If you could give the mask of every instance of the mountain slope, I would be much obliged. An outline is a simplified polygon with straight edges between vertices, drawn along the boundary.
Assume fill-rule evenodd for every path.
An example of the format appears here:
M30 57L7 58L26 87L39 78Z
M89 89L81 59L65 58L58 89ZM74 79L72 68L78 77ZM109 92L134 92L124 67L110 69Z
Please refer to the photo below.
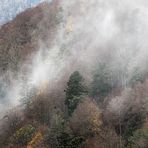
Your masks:
M58 12L57 10L58 8L58 1L55 1L51 3L42 3L36 7L32 8L30 8L16 16L16 18L2 26L0 30L0 69L6 70L9 68L17 68L19 60L20 61L25 60L26 56L30 54L38 45L38 40L46 40L48 35L48 40L52 38L56 30L57 20L56 16Z

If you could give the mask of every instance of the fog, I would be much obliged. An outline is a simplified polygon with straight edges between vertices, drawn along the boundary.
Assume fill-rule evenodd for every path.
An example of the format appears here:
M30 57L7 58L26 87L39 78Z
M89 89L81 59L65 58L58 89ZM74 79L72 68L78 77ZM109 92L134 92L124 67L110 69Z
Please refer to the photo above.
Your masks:
M92 75L90 73L94 70L98 63L106 63L113 74L121 80L121 85L125 88L127 82L130 78L134 70L138 67L142 73L147 73L147 68L148 44L147 40L148 32L148 2L145 0L100 0L74 0L76 1L61 0L59 3L61 10L59 14L62 18L60 23L58 26L56 35L49 47L43 40L39 40L39 47L37 51L32 54L32 64L28 66L28 71L25 75L19 70L17 80L12 80L11 85L5 90L6 95L0 100L6 100L0 104L1 110L10 108L21 104L21 98L25 98L32 90L33 87L39 89L43 86L47 86L54 87L54 82L59 80L63 75L78 69L84 74ZM111 103L113 107L116 103Z

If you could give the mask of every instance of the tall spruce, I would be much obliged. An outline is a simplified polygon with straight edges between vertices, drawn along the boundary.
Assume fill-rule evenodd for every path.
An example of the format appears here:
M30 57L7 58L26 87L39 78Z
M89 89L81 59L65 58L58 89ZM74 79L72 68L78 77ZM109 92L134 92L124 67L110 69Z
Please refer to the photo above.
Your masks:
M68 110L69 115L71 115L76 108L79 103L83 97L87 94L87 89L85 85L84 84L84 79L81 74L77 71L73 72L75 73L72 73L67 84L67 89L65 90L66 94L65 102L66 106L67 104Z

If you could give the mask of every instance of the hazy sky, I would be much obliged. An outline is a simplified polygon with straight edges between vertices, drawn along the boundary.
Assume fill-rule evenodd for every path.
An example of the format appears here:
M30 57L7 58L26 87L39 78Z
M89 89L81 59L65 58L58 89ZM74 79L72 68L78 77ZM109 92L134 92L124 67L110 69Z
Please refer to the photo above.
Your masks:
M44 1L52 1L50 0L0 0L0 24L4 23L10 20L16 16L16 14L17 14L27 8L37 4Z

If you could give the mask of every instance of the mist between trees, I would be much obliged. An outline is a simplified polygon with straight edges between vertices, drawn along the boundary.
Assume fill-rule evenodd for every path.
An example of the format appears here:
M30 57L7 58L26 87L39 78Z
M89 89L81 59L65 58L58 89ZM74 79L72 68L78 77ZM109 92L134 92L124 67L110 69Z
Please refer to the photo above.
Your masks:
M147 54L148 56L147 43L148 28L147 25L147 8L146 1L134 0L129 1L123 0L103 0L78 0L72 1L60 0L53 0L50 4L43 3L18 15L13 21L1 27L0 34L0 47L1 51L0 56L1 63L0 100L1 111L0 132L0 144L4 147L25 147L30 148L34 147L69 148L76 148L80 147L89 148L147 148L148 128L147 111L148 105L148 96L147 92L148 86L147 74L148 76L147 61Z

